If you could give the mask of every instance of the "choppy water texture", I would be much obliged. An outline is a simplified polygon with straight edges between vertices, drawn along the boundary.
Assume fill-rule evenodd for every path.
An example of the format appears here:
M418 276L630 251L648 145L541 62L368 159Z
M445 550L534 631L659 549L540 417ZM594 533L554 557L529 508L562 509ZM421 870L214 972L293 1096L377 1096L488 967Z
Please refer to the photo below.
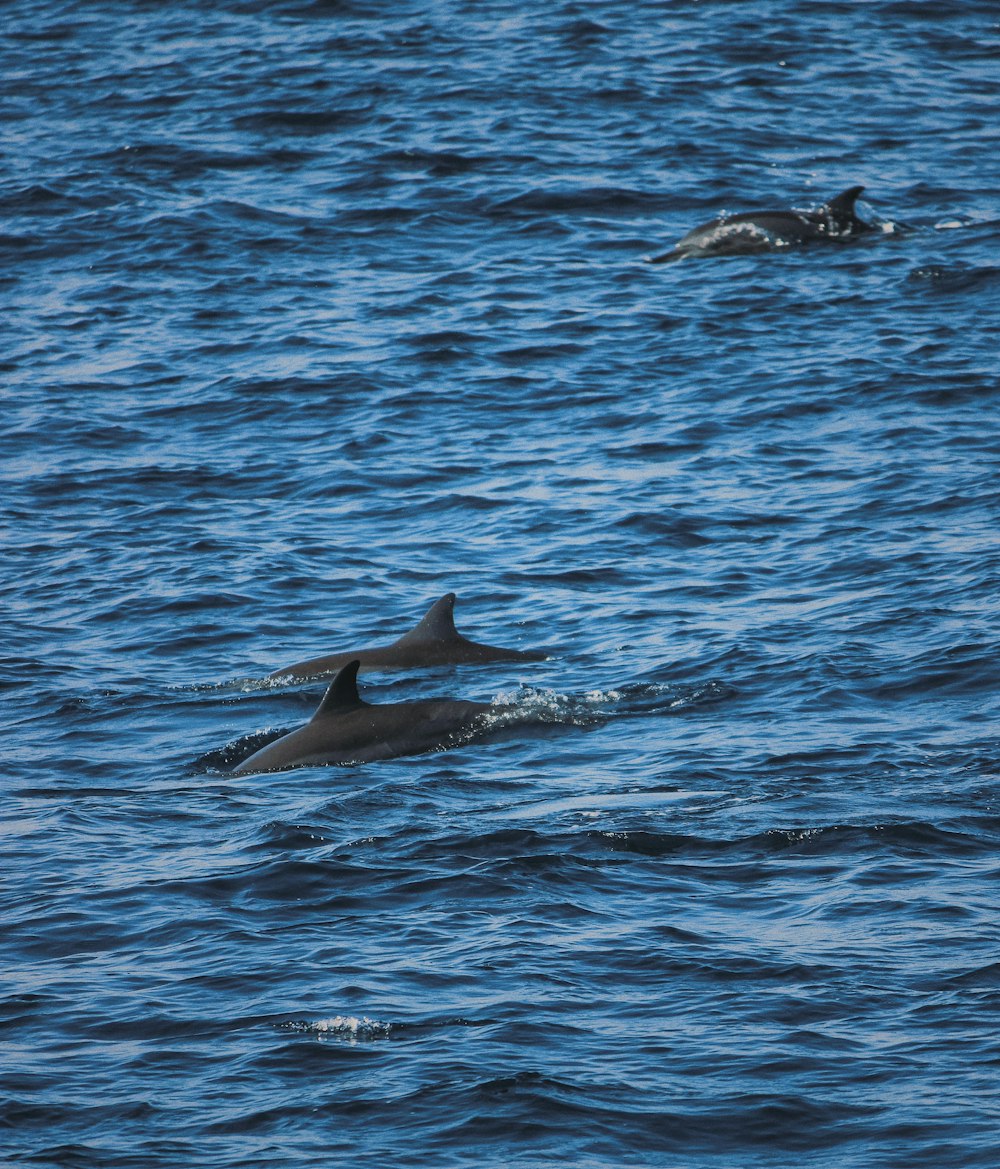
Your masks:
M398 3L9 3L2 25L3 614L4 766L2 1159L15 1167L527 1166L902 1169L996 1166L1000 1010L997 912L997 349L1000 272L995 158L1000 20L995 3ZM440 696L520 704L529 730L414 758L234 779L226 768L268 737L309 717L323 685L260 682L273 669L347 645L389 642L452 589L460 629L480 642L548 650L548 659L363 679L373 702ZM692 227L727 211L815 205L855 183L867 186L859 211L880 229L845 247L649 265Z

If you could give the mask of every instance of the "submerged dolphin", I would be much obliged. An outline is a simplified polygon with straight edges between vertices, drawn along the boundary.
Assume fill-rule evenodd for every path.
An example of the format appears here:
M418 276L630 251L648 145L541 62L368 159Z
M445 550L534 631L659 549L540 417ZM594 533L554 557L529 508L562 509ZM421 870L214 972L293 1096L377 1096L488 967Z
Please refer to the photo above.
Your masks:
M668 252L652 257L651 263L672 262L689 256L700 257L748 254L800 246L819 241L848 241L872 229L872 225L859 220L853 206L865 187L855 185L813 211L781 210L750 212L722 216L694 229L686 235Z
M488 713L501 718L513 708L477 702L442 699L371 705L360 699L356 680L360 662L357 658L344 666L334 679L310 722L263 747L232 770L232 774L240 775L283 770L296 767L373 761L440 750L461 741L468 741L489 727Z
M298 677L305 678L332 674L356 658L362 669L402 669L468 663L481 663L499 661L535 661L544 659L546 655L539 651L525 651L496 647L471 641L460 634L454 624L455 593L448 593L433 604L424 617L415 627L391 644L336 653L300 662L271 673L270 678Z

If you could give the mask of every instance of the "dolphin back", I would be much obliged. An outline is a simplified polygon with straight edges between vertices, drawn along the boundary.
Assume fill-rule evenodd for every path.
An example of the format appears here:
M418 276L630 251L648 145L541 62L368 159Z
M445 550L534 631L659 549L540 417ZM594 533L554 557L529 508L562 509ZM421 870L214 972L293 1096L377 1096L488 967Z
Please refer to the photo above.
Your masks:
M871 225L859 219L855 212L855 202L864 190L864 186L852 186L813 211L783 210L766 210L725 215L701 225L686 234L670 251L651 257L650 263L672 262L689 257L707 257L729 255L744 255L777 250L824 240L846 240L870 229Z
M417 669L459 664L472 664L499 661L541 661L547 656L543 651L510 649L474 642L459 633L454 622L455 593L448 593L433 603L424 616L414 627L390 644L346 651L305 660L270 673L269 678L307 678L328 675L341 670L356 658L360 669L383 670Z

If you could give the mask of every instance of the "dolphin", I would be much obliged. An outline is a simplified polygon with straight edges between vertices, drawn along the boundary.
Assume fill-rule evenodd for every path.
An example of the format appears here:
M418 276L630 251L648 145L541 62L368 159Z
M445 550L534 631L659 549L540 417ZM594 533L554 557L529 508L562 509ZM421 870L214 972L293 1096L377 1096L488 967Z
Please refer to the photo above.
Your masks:
M504 661L538 661L547 657L542 651L509 649L473 642L457 632L454 621L455 593L448 593L433 604L419 623L391 644L340 652L296 663L273 672L268 678L306 678L333 674L357 658L363 670L393 670L456 664Z
M232 774L241 775L284 770L296 767L367 762L435 751L473 739L515 708L478 702L443 699L422 700L373 705L362 700L358 692L357 675L361 662L356 657L339 671L328 688L316 712L307 724L265 745L233 769Z
M848 241L872 229L873 225L864 222L856 216L854 206L864 187L855 185L813 211L793 210L769 210L725 215L694 229L683 237L671 250L651 258L652 263L672 262L689 256L704 257L751 254L807 245L819 241Z

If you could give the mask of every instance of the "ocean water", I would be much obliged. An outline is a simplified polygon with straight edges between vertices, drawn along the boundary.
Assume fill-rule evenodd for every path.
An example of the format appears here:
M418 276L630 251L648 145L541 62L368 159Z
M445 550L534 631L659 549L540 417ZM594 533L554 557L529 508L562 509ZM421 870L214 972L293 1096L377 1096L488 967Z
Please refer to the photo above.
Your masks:
M68 1169L228 1169L367 1166L777 1169L991 1169L998 1164L1000 988L998 757L998 188L995 162L1000 15L995 3L920 0L577 3L182 0L174 4L8 0L0 29L0 225L3 805L0 1164ZM291 661L399 636L449 590L460 630L481 642L547 650L546 660L362 677L370 702L441 696L518 704L529 726L420 757L236 778L228 770L268 736L309 719L324 684L263 681ZM818 204L857 183L872 231L854 243L654 267L647 259L720 212Z

